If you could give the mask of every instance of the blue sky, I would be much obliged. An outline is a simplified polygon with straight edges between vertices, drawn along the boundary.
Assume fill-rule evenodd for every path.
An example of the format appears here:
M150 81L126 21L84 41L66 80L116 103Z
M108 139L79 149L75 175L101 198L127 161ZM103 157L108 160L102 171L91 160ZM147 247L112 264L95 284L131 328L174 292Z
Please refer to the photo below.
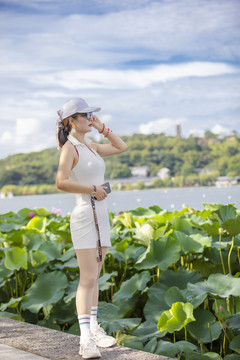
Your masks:
M217 133L228 134L235 129L239 134L240 102L240 48L239 44L240 22L237 16L240 12L240 2L236 0L163 0L156 1L146 0L78 0L8 0L0 1L0 23L1 35L0 56L1 90L0 103L1 109L0 158L14 153L36 151L55 146L55 123L57 116L56 112L64 102L73 97L84 97L91 106L101 106L100 118L118 134L130 135L134 133L163 133L175 136L177 123L181 124L183 137L192 133L202 135L207 129Z

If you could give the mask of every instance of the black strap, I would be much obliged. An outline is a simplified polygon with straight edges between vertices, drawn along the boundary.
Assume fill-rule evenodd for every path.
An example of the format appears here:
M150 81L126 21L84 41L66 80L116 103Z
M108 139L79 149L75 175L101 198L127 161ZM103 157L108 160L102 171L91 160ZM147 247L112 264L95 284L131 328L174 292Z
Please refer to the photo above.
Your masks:
M99 227L97 217L95 205L95 201L93 196L91 196L91 202L93 210L94 217L95 223L97 234L96 250L97 252L97 261L100 262L102 261L102 251L100 235Z

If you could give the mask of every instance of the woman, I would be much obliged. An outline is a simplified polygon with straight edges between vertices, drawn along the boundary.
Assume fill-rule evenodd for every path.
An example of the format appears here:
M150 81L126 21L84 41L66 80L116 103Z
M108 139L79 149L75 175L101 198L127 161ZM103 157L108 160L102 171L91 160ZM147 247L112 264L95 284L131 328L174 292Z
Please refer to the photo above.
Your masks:
M105 166L103 157L118 154L126 150L127 145L92 113L102 110L98 107L89 107L85 100L78 97L65 103L58 112L59 118L57 122L57 133L58 145L62 148L56 180L57 189L76 194L76 205L72 212L70 219L70 228L73 245L75 250L80 271L80 280L76 295L76 305L81 335L80 342L80 354L84 358L90 358L101 357L98 347L109 347L116 344L116 338L107 335L97 322L98 296L98 279L107 250L110 245L110 227L106 201L107 193L107 187L103 186ZM85 135L92 131L93 127L109 141L108 145L92 143ZM95 208L99 231L97 231L92 204L93 196L95 200ZM101 245L96 247L99 232Z

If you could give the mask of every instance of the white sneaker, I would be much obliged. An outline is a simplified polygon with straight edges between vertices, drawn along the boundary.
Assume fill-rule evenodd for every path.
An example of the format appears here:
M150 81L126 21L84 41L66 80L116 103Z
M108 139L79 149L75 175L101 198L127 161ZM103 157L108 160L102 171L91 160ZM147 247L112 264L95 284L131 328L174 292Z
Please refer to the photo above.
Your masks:
M83 342L80 341L80 348L79 353L84 359L95 358L100 358L101 356L101 354L97 346L96 345L94 340L93 337L89 337Z
M94 340L97 346L105 348L110 347L116 344L117 344L117 342L115 338L106 334L106 332L101 328L99 324L98 324L92 328L91 331L93 335Z

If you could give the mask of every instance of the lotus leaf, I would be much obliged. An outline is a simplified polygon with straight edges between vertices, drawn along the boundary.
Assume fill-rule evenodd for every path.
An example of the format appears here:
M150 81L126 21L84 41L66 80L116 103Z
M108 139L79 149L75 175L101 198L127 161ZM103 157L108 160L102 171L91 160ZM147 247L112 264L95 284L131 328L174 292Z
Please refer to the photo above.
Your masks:
M125 264L125 258L123 253L119 252L115 249L116 247L116 245L109 247L108 250L108 254L110 254L116 259L120 262L123 261Z
M196 283L202 280L203 280L203 278L200 274L195 271L190 271L186 269L182 268L179 268L177 272L170 270L165 271L167 272L161 272L159 281L163 284L168 288L173 286L177 286L180 289L184 289L186 288L188 283Z
M205 237L200 234L193 234L190 236L186 235L182 232L178 231L174 231L172 235L179 243L181 246L183 252L188 253L198 253L203 252L204 248L207 247L211 247L211 242L210 238L205 236Z
M63 299L65 302L66 303L70 302L72 299L76 297L76 293L79 282L79 278L78 278L73 281L71 281L68 283L68 287L66 288L65 293L67 294Z
M44 233L45 232L47 220L46 217L42 217L34 216L29 222L26 227L26 229L33 229L42 233Z
M25 208L24 208L20 210L16 213L19 215L19 216L25 219L28 219L29 221L29 214L30 212L34 212L34 211L33 209Z
M195 345L190 343L191 342L183 341L179 341L175 343L172 343L168 341L161 340L159 341L158 342L157 347L155 351L155 353L160 355L170 357L168 356L173 357L177 354L183 352L187 354L188 353L192 353L196 348L196 346Z
M24 248L14 247L9 250L6 251L5 256L4 266L8 269L11 270L19 270L20 268L27 269L28 266L27 261L27 252Z
M19 303L20 303L22 299L26 299L26 296L22 296L22 297L15 298L11 298L9 302L7 303L2 303L0 307L0 311L3 311L7 309L8 308L13 308L17 307Z
M106 273L98 279L98 284L100 292L101 291L107 290L111 287L110 286L114 284L111 280L111 282L107 280L111 279L111 277L114 277L118 275L118 273L119 272L115 271L112 273Z
M8 233L12 231L13 230L19 230L22 226L22 224L10 223L1 223L0 226L0 231L3 233Z
M185 229L191 226L191 225L188 219L184 219L177 217L179 218L176 218L173 224L173 229L177 231L180 231Z
M35 214L41 217L46 217L50 215L52 215L52 213L46 209L44 208L36 208L32 211L36 213Z
M187 329L192 337L196 339L196 340L201 339L203 343L208 343L214 340L218 339L218 338L221 333L222 329L220 324L216 319L212 313L206 310L200 309L198 309L194 311L194 317L196 318L196 322L187 325ZM209 329L208 325L209 327L210 325L210 331Z
M79 323L78 321L74 323L67 331L68 333L79 336L80 334Z
M55 269L59 269L60 270L65 269L74 271L78 271L79 268L78 263L76 258L72 258L63 264L55 264L54 267Z
M221 356L218 354L214 352L207 352L202 355L200 352L196 353L197 352L193 352L189 354L187 354L186 360L222 360Z
M143 349L143 345L140 339L137 337L130 335L129 335L122 333L118 333L117 336L117 341L123 345L124 346L128 346L126 347L136 349L142 351Z
M63 297L64 290L67 286L67 278L65 274L58 271L55 271L50 273L43 273L38 276L36 280L30 288L25 293L28 297L27 299L22 301L22 308L27 309L34 313L38 313L41 308L57 302Z
M121 242L116 243L116 250L121 252L125 252L124 251L129 245L129 241L128 239L124 239L120 241Z
M150 341L145 345L144 350L144 351L152 353L156 353L155 352L157 345L157 339L154 337L152 337Z
M205 203L203 203L204 209L209 210L212 212L219 210L219 208L223 206L223 204L206 203Z
M60 325L56 324L51 321L51 319L46 319L48 320L41 320L37 322L37 325L45 327L59 331L61 331L61 329Z
M240 331L240 312L237 313L231 316L228 320L228 324L230 328L235 329L239 331Z
M140 224L137 221L136 224L136 235L134 236L135 242L141 245L148 246L150 241L154 238L154 230L152 226L146 223Z
M104 328L107 333L111 333L114 331L121 330L122 332L127 331L131 331L138 327L141 321L141 318L121 318L123 319L118 319L111 322L111 323L103 321L101 323L103 328Z
M146 248L143 246L137 246L133 244L131 244L125 249L124 253L124 257L128 262L131 258L134 262L135 263L138 258L145 252Z
M148 299L145 305L144 310L144 314L146 319L153 322L157 324L157 323L162 312L169 309L169 307L166 303L164 299L164 294L167 288L167 286L163 284L159 283L157 283L153 285L148 289Z
M30 262L33 267L36 267L41 265L46 262L47 262L47 258L46 255L37 250L31 250L29 253Z
M240 360L240 355L236 354L231 354L226 356L225 355L224 360Z
M33 250L38 250L38 249L40 246L45 240L44 234L37 232L34 230L29 230L26 232L25 230L21 230L23 241L24 246L26 247L28 251Z
M240 334L236 336L235 336L230 343L229 347L230 347L231 350L233 350L239 354L240 354Z
M138 336L141 341L145 341L150 339L155 338L155 339L160 338L166 335L167 331L161 332L161 333L158 331L156 323L150 320L148 320L146 321L141 323L137 329L132 332L133 335Z
M120 287L120 289L114 294L113 298L113 302L120 305L121 301L127 302L135 293L139 291L143 291L146 287L146 285L150 280L150 275L148 271L144 271L139 274L136 274L133 276L128 280L124 281Z
M77 319L76 304L75 299L72 299L71 301L66 304L65 302L61 300L59 301L54 305L49 318L52 322L55 321L59 324L73 323Z
M3 262L3 258L0 263L0 279L4 279L11 278L9 277L13 274L13 270L10 270L4 267Z
M240 233L240 216L239 216L234 219L229 219L226 221L222 223L222 227L232 236L234 236Z
M211 295L225 298L230 296L231 295L236 296L240 296L240 279L232 277L230 274L226 275L220 274L211 274L208 279L207 281L194 284L189 283L188 288L192 293L193 294L197 295L201 293L211 294Z
M230 205L222 205L216 212L220 220L220 224L222 225L222 223L223 223L230 219L235 219L237 215L237 213L236 209L233 205L229 204Z
M158 206L154 206L147 208L139 207L133 210L128 211L132 213L132 215L140 217L152 217L159 213L159 212L163 210L159 207Z
M134 228L135 226L135 224L133 216L130 212L125 212L124 214L119 216L118 219L125 227L129 229L130 228Z
M164 237L158 240L151 240L146 251L140 257L137 261L135 267L138 269L150 269L157 266L163 271L167 270L168 266L174 263L179 260L180 254L180 247L177 242L174 238L164 236Z
M182 292L178 287L174 286L165 291L164 298L164 299L168 306L172 307L173 304L177 302L185 302L186 299L185 298Z
M42 245L37 249L40 251L44 254L45 254L48 260L48 261L55 260L55 258L59 258L62 253L63 244L59 242L48 242L50 241L42 243Z
M73 247L70 248L63 253L62 255L57 258L57 260L64 262L68 261L69 260L74 257L75 257L75 251Z
M190 303L187 303L177 302L173 304L171 309L163 312L160 317L157 326L159 331L161 332L165 330L166 330L171 333L175 331L179 331L189 323L193 321L195 321L195 319L193 315L193 305Z

